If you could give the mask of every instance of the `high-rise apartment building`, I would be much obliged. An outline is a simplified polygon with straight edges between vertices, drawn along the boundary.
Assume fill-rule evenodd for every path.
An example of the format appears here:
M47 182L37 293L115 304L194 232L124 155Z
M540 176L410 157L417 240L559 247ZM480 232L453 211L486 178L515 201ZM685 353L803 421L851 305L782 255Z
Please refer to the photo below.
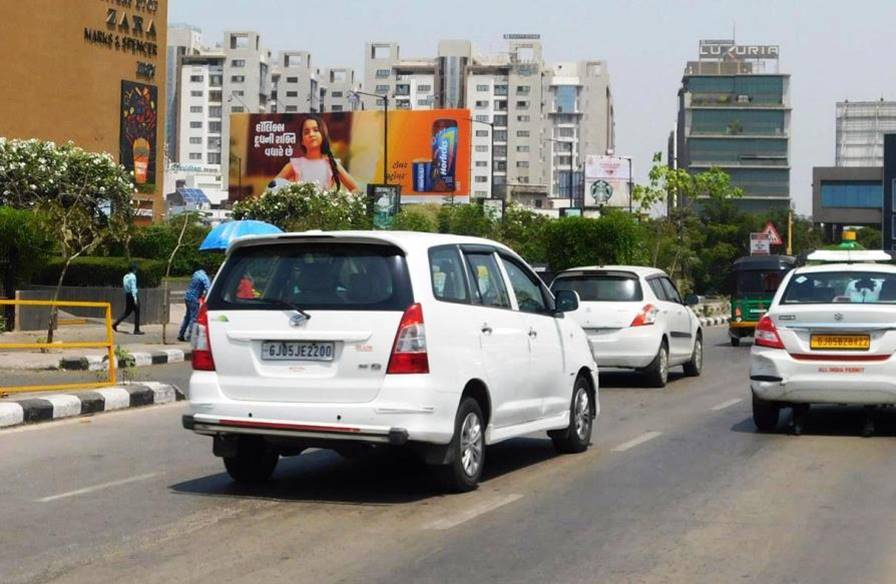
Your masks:
M279 53L277 61L272 71L271 111L281 113L311 112L315 113L320 111L320 93L318 85L318 71L312 67L312 55L305 51L288 51Z
M343 67L325 68L320 77L320 103L322 112L334 112L351 111L356 108L357 104L353 96L355 91L361 90L361 84L356 82L354 69Z
M177 139L178 113L177 102L180 66L179 59L183 57L197 55L203 50L201 30L196 27L185 24L170 24L167 42L167 58L166 109L168 113L166 120L166 160L177 160Z
M836 167L883 167L883 136L887 133L896 133L896 102L881 100L877 101L841 102L836 103L836 140L835 163Z
M747 211L761 211L773 208L787 208L790 204L790 76L778 71L778 46L737 45L733 40L705 40L700 42L698 60L688 62L678 94L679 100L677 150L677 166L696 173L716 166L730 174L733 184L743 189L745 196L737 201L738 206Z
M389 96L391 106L397 109L467 108L472 118L471 196L475 198L505 197L535 206L546 206L546 198L553 197L565 203L569 196L569 178L572 173L575 200L581 197L583 161L588 154L603 154L614 146L614 113L607 69L602 61L549 64L544 61L539 35L507 34L508 51L497 55L476 55L469 40L444 40L439 43L437 57L418 59L401 59L397 42L368 43L365 48L365 91ZM366 109L381 107L381 100L367 96L363 101Z

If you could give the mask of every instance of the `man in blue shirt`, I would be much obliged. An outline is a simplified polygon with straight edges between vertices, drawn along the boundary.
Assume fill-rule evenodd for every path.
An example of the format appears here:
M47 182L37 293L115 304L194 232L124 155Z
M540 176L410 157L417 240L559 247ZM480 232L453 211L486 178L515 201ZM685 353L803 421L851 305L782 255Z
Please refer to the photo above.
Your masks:
M128 271L123 278L123 287L125 295L125 302L126 306L124 314L111 326L118 333L118 325L133 312L134 316L134 335L141 335L145 334L140 330L140 317L136 271L137 267L136 263L132 263Z
M210 286L210 281L204 269L198 268L193 274L189 285L185 293L185 298L186 312L183 319L178 338L179 341L186 342L189 338L198 313L200 300L205 296Z

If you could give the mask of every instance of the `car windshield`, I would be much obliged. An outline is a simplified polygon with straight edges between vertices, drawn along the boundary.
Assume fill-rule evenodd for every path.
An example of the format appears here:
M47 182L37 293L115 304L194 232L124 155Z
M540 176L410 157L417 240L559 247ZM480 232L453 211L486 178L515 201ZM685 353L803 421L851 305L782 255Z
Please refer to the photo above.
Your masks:
M633 302L642 300L643 296L640 284L637 277L623 274L593 274L595 275L563 276L556 278L551 287L554 293L563 290L569 290L577 292L582 301L617 302Z
M245 248L237 251L228 259L216 281L209 299L209 309L282 309L286 306L293 306L303 310L405 310L412 302L412 294L404 256L395 248L377 245L350 244L290 243Z
M882 304L896 304L896 274L877 272L835 272L814 272L795 275L790 281L782 298L782 304L818 304L841 303Z

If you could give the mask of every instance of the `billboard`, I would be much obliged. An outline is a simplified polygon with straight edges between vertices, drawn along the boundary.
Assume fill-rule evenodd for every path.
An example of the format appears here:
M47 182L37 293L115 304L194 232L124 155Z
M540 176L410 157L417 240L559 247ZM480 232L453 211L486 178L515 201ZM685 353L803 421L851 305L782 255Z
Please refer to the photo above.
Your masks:
M157 144L158 112L158 91L156 86L122 80L121 85L121 104L119 143L120 163L127 169L134 173L135 183L140 192L151 192L155 190L156 165L158 158Z
M623 207L629 207L630 163L628 159L619 157L598 155L587 155L585 165L585 207L598 207L602 206Z
M260 195L268 187L293 183L312 182L327 190L340 189L361 193L366 192L368 184L393 184L399 186L403 202L443 202L450 199L460 202L468 202L470 190L470 116L467 110L448 109L419 111L388 111L388 152L384 151L384 113L380 111L338 112L319 114L232 114L230 120L229 197L231 201ZM388 165L387 180L383 181L384 161Z

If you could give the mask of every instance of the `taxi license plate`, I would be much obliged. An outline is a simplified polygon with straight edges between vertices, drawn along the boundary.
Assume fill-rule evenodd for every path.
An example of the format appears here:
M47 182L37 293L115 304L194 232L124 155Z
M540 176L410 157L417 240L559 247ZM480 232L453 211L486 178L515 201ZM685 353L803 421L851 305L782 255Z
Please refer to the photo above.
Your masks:
M261 354L261 360L293 360L316 361L333 361L335 352L335 344L331 342L308 342L286 341L266 341L262 343Z
M810 338L810 348L814 350L850 350L863 351L870 349L870 335L848 335L826 334L813 334Z

